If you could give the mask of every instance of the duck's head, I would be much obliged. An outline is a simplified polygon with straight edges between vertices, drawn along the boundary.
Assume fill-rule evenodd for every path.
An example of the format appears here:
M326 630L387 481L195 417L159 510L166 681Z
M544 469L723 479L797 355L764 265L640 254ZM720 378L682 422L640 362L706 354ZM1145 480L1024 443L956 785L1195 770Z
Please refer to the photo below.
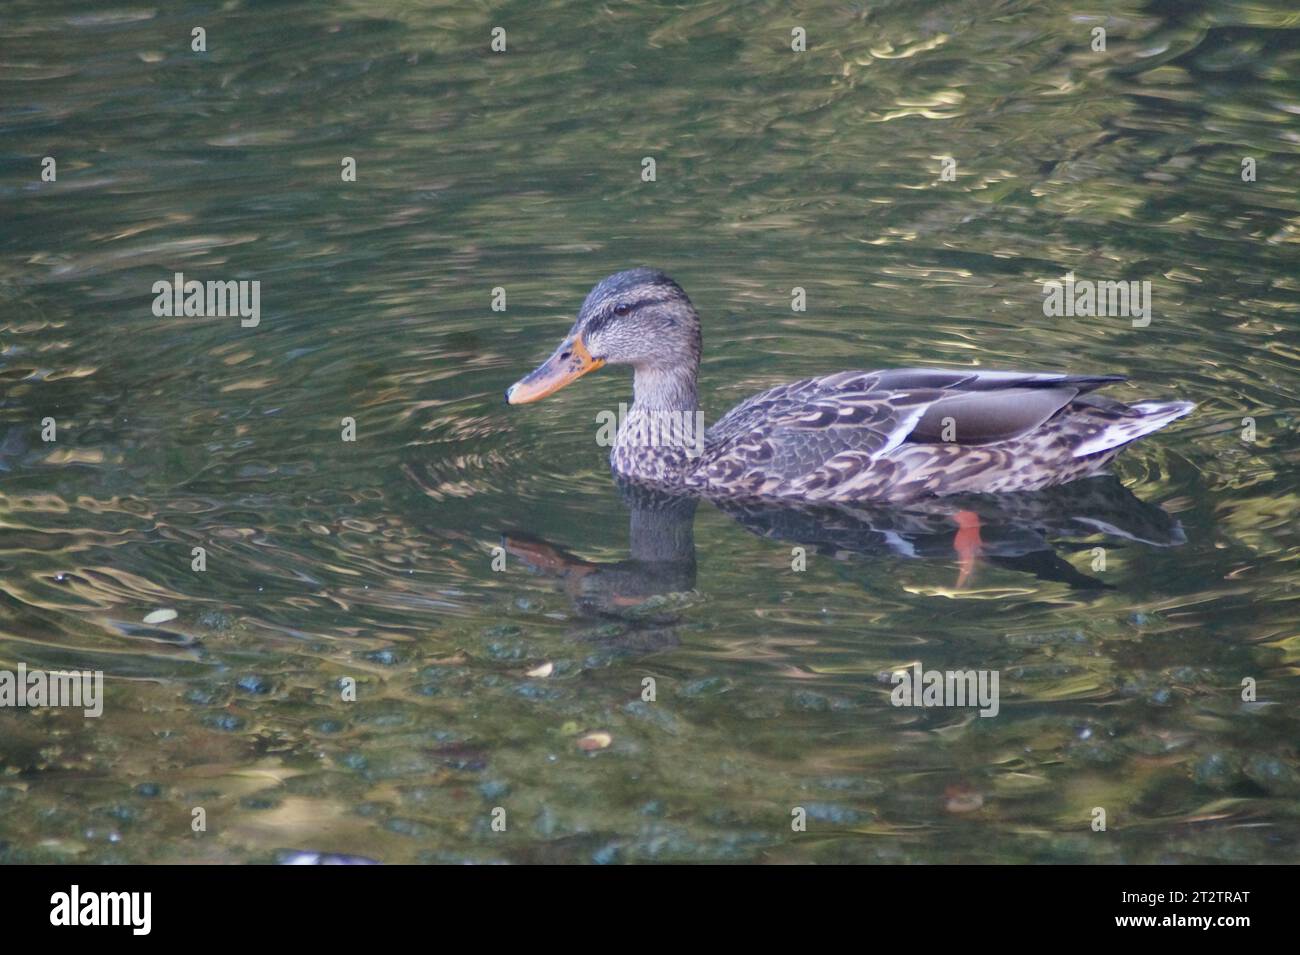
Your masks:
M702 337L697 313L683 290L666 274L646 267L616 273L600 281L589 293L572 328L552 355L538 368L506 390L506 401L512 405L538 401L591 371L608 364L627 364L639 372L686 373L693 379L699 364Z

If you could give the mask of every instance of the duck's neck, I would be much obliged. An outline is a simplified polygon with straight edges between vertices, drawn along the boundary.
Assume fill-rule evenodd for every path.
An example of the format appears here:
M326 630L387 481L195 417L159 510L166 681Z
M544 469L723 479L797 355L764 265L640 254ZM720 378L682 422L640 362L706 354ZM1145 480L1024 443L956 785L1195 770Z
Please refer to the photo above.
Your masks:
M640 367L635 369L633 403L620 425L611 460L615 472L633 479L671 485L680 484L685 475L695 466L704 450L704 426L697 395L697 364L670 368Z
M688 367L678 366L667 368L644 366L635 369L633 411L694 412L698 410L697 387L698 363Z

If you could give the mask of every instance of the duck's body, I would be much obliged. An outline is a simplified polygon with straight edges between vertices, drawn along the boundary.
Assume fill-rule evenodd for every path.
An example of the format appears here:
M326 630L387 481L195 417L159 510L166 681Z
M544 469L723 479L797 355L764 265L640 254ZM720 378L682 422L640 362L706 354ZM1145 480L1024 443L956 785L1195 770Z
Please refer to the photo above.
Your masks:
M648 412L634 404L611 455L612 470L626 479L717 494L783 498L814 502L906 501L932 495L1037 490L1100 472L1127 443L1189 412L1187 403L1124 404L1088 393L1121 377L914 368L847 372L780 385L743 401L705 432L702 449L684 433L683 440L663 442L673 416Z
M698 317L683 291L662 273L640 268L608 277L591 292L569 337L549 361L506 393L512 404L535 400L609 361L634 366L635 401L620 428L610 459L614 472L626 479L655 486L732 497L761 497L814 502L906 501L932 495L1037 490L1097 473L1128 443L1192 411L1188 402L1144 402L1128 405L1089 393L1123 376L922 368L844 372L780 385L747 399L703 432L696 387L701 340Z

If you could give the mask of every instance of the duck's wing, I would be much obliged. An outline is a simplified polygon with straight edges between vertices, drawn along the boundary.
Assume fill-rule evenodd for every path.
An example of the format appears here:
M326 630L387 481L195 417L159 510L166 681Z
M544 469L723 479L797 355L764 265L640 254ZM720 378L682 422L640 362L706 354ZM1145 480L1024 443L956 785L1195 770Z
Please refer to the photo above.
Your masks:
M873 372L843 372L822 378L805 379L776 387L747 400L718 421L707 435L707 454L700 473L702 483L748 493L790 493L814 496L825 488L862 485L860 492L866 498L902 478L887 455L905 442L982 445L1011 439L1035 430L1082 393L1116 380L1118 376L1074 376L1046 373L927 369L899 369Z
M779 385L746 400L724 415L710 430L711 436L721 437L745 431L783 409L818 401L888 393L939 392L941 397L956 398L964 394L989 396L968 401L966 407L975 408L981 399L990 402L983 408L998 409L1003 407L1002 398L1020 399L1029 390L1073 389L1076 395L1091 391L1106 384L1126 380L1122 375L1091 376L1069 375L1058 373L904 368L873 371L846 371L822 377L804 379ZM1006 430L1014 428L1017 420L1013 401L1006 403Z

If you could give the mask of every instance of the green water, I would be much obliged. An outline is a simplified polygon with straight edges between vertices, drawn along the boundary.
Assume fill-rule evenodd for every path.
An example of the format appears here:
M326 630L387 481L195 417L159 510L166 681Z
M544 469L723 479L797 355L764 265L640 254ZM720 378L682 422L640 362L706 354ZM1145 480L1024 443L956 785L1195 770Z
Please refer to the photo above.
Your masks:
M994 2L786 4L303 2L132 5L9 0L0 28L0 668L103 670L104 715L56 709L0 709L0 862L268 862L289 849L413 861L1284 862L1300 859L1300 628L1296 587L1300 377L1300 14L1287 1L1095 4ZM708 418L775 382L847 368L935 364L1129 374L1115 397L1192 399L1197 413L1126 451L1112 481L1038 501L984 502L990 555L963 569L951 515L748 514L625 500L610 479L594 416L630 397L627 376L610 368L537 405L507 409L501 391L550 353L594 281L639 263L664 268L691 294L705 321L704 402ZM892 707L887 673L917 660L927 668L998 670L999 713ZM1042 283L1072 271L1081 279L1151 281L1152 320L1044 316ZM260 280L260 325L229 317L155 317L152 285L178 272L200 280ZM492 27L506 28L507 52L490 52ZM807 52L790 50L793 26L807 28ZM207 29L207 53L191 51L192 27Z

